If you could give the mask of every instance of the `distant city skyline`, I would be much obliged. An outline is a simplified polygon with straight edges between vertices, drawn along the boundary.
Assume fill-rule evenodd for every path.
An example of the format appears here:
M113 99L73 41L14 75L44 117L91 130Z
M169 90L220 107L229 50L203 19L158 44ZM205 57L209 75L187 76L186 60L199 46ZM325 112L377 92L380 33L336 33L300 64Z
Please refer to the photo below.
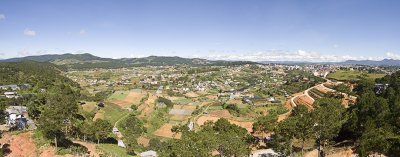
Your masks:
M133 0L115 1L95 0L81 1L77 0L63 1L24 1L2 0L0 4L0 59L46 54L81 53L90 53L97 56L111 58L120 58L143 57L151 55L230 60L269 61L314 61L375 60L379 60L387 58L400 59L400 30L400 12L398 8L400 1L394 0L328 0L324 1L316 0L303 1L291 0L286 1L278 0L199 0L195 1L179 0L160 1L156 0Z

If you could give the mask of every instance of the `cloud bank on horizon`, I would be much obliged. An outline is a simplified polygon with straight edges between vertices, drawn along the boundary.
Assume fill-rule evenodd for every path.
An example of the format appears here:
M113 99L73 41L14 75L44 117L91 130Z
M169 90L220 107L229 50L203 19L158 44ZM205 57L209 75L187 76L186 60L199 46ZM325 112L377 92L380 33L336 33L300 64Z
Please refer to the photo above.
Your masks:
M22 4L12 0L2 0L0 4L0 58L10 58L47 53L54 54L84 52L88 52L100 57L115 58L156 55L163 56L197 57L210 59L264 61L303 61L322 62L352 60L378 60L386 58L400 59L400 47L398 43L400 39L400 19L400 12L398 8L400 1L396 0L376 1L354 0L350 1L346 0L274 1L257 0L243 1L219 0L184 1L180 0L159 1L137 0L133 1L123 0L117 2L107 1L82 1L78 0L58 1L45 0L40 2L27 1Z
M304 62L302 61L311 62L337 62L349 60L371 60L394 59L400 59L400 55L392 52L387 52L385 56L373 58L374 57L361 56L357 56L346 55L342 56L336 55L326 55L316 52L300 50L295 51L277 50L268 50L270 51L256 52L258 53L240 54L235 55L225 54L218 55L200 56L193 56L196 57L203 58L213 60L221 60L244 61L253 61L257 62L266 61L299 61Z

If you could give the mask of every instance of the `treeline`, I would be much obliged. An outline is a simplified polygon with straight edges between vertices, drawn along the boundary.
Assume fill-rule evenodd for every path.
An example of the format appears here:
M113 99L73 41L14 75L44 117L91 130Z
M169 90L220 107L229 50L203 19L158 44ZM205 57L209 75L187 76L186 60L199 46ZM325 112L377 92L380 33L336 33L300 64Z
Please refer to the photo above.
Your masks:
M18 84L16 85L28 84L34 88L39 89L46 89L56 84L64 83L70 85L74 87L79 87L79 85L61 74L61 71L60 67L50 63L29 61L23 61L25 62L20 62L0 63L0 85Z

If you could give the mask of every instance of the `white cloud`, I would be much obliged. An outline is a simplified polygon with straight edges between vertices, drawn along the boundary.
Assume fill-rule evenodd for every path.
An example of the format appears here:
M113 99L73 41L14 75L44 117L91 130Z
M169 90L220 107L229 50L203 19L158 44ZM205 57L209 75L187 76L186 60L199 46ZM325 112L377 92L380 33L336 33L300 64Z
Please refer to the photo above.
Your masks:
M48 54L48 51L46 50L38 50L32 51L28 49L24 48L26 49L23 49L17 52L18 56L26 56L39 55Z
M79 35L83 35L87 34L87 31L84 29L83 29L79 31Z
M200 58L204 58L212 60L234 60L257 61L299 61L320 62L336 62L348 60L359 60L364 58L362 57L356 57L348 55L338 56L340 55L331 55L321 54L317 52L300 50L295 51L275 50L271 50L267 51L259 52L247 54L235 54L231 55L229 54L213 55L202 57Z
M386 55L388 58L395 59L400 59L400 55L392 52L387 52Z
M30 50L25 49L19 51L16 53L20 56L28 56L33 54L29 51Z
M334 48L339 48L339 45L338 44L334 44L333 47Z
M6 17L4 14L0 14L0 20L4 20Z
M24 30L24 35L29 36L36 36L36 32L35 31L28 28Z

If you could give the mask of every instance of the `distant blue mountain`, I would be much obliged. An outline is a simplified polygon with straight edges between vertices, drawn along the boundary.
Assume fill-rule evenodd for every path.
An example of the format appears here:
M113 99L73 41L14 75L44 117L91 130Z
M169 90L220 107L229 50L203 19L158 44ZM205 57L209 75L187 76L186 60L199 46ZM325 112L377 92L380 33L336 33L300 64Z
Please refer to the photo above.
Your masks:
M400 66L400 60L390 59L384 59L379 61L371 60L349 60L341 62L317 62L299 61L266 61L258 62L264 64L268 64L272 63L279 64L297 65L302 64L331 64L350 65L362 65L381 66Z
M340 64L355 65L374 65L379 66L377 65L384 66L400 66L400 60L390 59L384 59L379 61L369 60L350 60L342 62L340 62Z

